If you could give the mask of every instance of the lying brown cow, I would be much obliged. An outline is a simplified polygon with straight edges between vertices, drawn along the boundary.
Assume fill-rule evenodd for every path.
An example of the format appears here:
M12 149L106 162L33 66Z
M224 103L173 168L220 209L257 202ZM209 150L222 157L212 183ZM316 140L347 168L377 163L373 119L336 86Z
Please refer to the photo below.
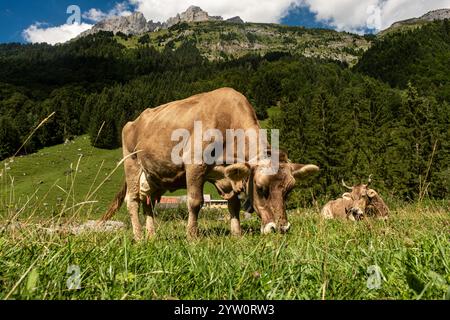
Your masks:
M345 194L340 198L326 204L321 213L324 218L329 219L340 218L352 220L352 221L361 220L365 217L372 216L381 219L387 219L389 215L389 209L383 200L375 190L369 188L372 181L370 176L367 184L361 184L350 188L343 180L342 182L343 186L350 190L351 192Z
M246 193L262 221L261 231L265 234L277 231L284 233L290 229L285 207L285 202L290 191L294 188L297 181L319 171L317 166L291 163L284 154L280 154L277 172L267 175L268 169L274 167L274 157L259 159L255 162L248 149L243 150L237 143L237 148L226 154L232 158L234 164L224 164L219 162L209 163L203 159L194 162L188 161L197 150L197 136L196 123L202 123L203 133L208 129L219 133L224 139L216 149L210 150L211 154L223 152L222 146L236 138L227 136L230 130L244 131L253 130L257 132L261 130L255 111L247 99L241 94L230 88L224 88L164 105L154 109L148 109L141 114L136 121L128 123L123 130L123 150L126 182L102 221L110 219L126 200L136 240L142 239L142 227L139 221L138 213L141 203L147 218L146 227L149 236L155 235L154 218L154 205L165 192L187 189L189 218L187 229L189 236L194 237L198 235L198 215L203 203L203 189L206 182L213 183L228 204L231 217L231 231L233 235L241 235L240 216L240 193ZM180 143L173 140L173 133L179 131L187 134L188 138L178 151ZM200 147L207 149L209 145L200 139ZM174 154L179 156L183 160L174 162ZM262 147L271 147L266 144Z
M321 213L324 218L329 219L333 219L337 218L342 219L348 219L354 221L363 219L364 213L365 201L361 199L357 201L353 200L350 193L345 193L341 198L328 202L323 208Z

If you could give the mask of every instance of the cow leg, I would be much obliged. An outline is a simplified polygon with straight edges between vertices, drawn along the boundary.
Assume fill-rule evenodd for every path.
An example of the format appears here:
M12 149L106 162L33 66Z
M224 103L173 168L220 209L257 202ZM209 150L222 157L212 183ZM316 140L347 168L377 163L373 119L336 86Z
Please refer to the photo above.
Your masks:
M127 206L130 216L132 224L134 237L136 241L141 241L143 237L142 236L142 228L141 224L139 220L139 213L140 205L139 198L132 198L130 195L128 198L128 202Z
M206 167L202 166L189 166L186 171L187 186L188 200L188 205L189 217L187 229L187 234L189 238L197 238L199 234L198 227L198 215L204 203L203 188L204 188Z
M156 203L156 197L151 197L149 202L145 201L143 203L143 208L144 214L146 217L146 226L147 236L148 238L152 238L156 235L155 228L155 220L154 216Z
M241 204L238 196L234 196L233 198L228 201L228 207L231 217L231 234L234 236L241 236L242 234L240 222L240 214Z
M135 159L130 158L125 161L125 171L127 183L127 206L128 212L130 216L133 229L134 237L136 241L142 241L142 228L141 224L139 220L140 198L139 190L140 170L139 166Z

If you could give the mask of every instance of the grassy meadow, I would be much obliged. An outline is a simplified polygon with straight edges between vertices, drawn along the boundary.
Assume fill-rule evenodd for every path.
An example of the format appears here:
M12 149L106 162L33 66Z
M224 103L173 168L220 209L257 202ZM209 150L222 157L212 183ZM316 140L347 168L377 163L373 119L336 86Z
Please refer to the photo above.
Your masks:
M123 178L122 166L114 171L121 158L121 150L107 151L91 148L87 137L80 137L72 143L45 149L36 154L1 162L0 175L0 299L450 299L450 205L448 201L407 204L392 204L392 217L388 222L369 220L358 223L342 221L323 221L318 214L319 208L301 209L290 212L290 218L293 228L289 235L260 236L258 218L243 221L244 237L238 238L230 237L226 211L202 210L200 223L201 235L198 240L188 241L185 235L186 209L158 212L157 237L142 243L134 243L126 212L123 208L114 219L127 223L127 230L110 233L86 233L76 236L54 228L66 224L78 224L99 218L119 188ZM210 185L204 193L213 193Z

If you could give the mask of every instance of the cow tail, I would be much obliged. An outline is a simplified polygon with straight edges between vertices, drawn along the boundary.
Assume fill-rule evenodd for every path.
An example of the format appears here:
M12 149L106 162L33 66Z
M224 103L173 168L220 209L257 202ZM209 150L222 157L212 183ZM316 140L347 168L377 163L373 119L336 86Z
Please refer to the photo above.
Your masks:
M107 212L104 215L100 220L99 223L103 223L109 221L122 206L124 202L127 192L127 184L125 181L122 188L116 196Z

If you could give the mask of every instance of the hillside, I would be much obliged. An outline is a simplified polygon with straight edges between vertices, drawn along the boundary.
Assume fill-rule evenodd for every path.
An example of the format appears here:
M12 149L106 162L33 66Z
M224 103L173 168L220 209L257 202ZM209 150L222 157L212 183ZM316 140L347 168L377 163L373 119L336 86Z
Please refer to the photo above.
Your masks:
M87 206L86 215L99 214L104 210L119 188L123 178L123 174L120 170L104 183L99 192L89 198L89 190L94 191L97 187L113 170L121 158L121 150L113 151L95 149L90 146L88 137L80 137L73 142L43 149L36 153L26 156L17 157L12 161L2 162L0 182L1 189L0 194L0 215L4 215L9 203L14 203L17 209L28 201L30 207L26 206L26 210L38 205L42 208L38 215L50 217L57 212L67 199L73 205L85 201L99 201L101 209L97 210L98 206ZM9 177L14 177L14 184L8 184ZM89 213L91 207L95 207L93 212Z
M276 51L316 58L334 60L354 65L362 54L370 47L370 42L363 37L357 35L322 29L308 29L300 27L291 27L273 24L237 23L214 21L209 22L185 23L178 24L168 29L164 29L138 36L124 37L116 36L117 41L129 48L135 48L142 44L148 44L160 50L178 48L182 43L192 42L208 60L227 60L239 58L248 54L265 54Z
M393 33L375 41L371 49L367 51L357 65L355 69L373 77L388 83L393 87L406 88L409 82L418 88L420 94L434 96L441 101L450 101L450 78L449 74L450 66L450 20L445 20L428 23L421 28L417 29L413 29L400 33Z

